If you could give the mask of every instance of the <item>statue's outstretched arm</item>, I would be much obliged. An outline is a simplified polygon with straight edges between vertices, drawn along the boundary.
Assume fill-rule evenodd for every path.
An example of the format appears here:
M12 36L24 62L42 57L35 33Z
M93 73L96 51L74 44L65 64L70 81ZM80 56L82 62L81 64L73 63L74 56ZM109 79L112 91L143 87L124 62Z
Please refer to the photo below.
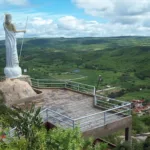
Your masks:
M16 28L14 24L12 24L12 28L15 33L24 32L25 34L26 30L16 30Z

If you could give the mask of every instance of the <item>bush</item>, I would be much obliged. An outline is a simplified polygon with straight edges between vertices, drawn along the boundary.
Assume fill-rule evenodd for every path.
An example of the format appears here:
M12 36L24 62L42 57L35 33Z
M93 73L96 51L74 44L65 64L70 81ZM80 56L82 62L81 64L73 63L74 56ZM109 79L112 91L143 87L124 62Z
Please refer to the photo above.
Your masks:
M150 150L150 136L148 136L144 143L143 148L143 150Z

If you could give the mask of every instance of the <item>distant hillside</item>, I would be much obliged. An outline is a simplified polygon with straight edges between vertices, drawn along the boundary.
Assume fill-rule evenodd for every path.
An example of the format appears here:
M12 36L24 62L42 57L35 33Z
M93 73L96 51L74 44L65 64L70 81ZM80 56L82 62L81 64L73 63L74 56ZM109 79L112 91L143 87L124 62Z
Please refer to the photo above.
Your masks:
M89 77L85 80L81 81L87 83L95 85L97 81L97 76L102 73L104 80L102 85L112 84L113 85L120 85L123 87L133 88L134 87L145 87L149 86L150 82L150 37L121 37L99 38L94 38L87 38L41 38L25 39L25 43L23 47L21 62L21 66L28 69L28 74L36 78L50 78L56 76L53 74L60 74L64 72L73 72L76 68L80 69L79 74L87 76ZM3 69L5 65L5 52L4 41L0 41L0 72L3 76ZM20 49L20 45L21 39L18 39L18 50Z

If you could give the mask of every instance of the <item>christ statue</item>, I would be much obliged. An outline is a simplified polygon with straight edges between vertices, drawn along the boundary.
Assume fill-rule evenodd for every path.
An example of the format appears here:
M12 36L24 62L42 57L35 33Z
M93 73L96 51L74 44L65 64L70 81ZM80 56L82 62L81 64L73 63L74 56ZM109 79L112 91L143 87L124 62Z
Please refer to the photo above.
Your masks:
M18 55L17 50L16 33L23 32L25 33L27 31L23 30L19 30L21 31L16 30L15 26L11 22L12 18L10 14L5 14L5 21L3 25L4 25L5 34L5 38L6 54L6 67L4 69L4 73L7 79L8 78L16 78L21 76L22 75L22 71L20 67L19 66Z

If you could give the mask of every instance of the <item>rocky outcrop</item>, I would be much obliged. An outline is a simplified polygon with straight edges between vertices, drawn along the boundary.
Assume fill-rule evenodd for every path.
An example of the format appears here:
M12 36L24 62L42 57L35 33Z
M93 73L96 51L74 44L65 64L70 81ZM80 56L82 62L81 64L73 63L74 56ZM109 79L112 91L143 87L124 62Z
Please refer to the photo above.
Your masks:
M1 82L0 83L0 91L2 99L4 99L4 101L8 106L15 102L16 101L30 97L36 96L37 95L36 93L29 84L28 82L22 81L18 79L7 79Z

